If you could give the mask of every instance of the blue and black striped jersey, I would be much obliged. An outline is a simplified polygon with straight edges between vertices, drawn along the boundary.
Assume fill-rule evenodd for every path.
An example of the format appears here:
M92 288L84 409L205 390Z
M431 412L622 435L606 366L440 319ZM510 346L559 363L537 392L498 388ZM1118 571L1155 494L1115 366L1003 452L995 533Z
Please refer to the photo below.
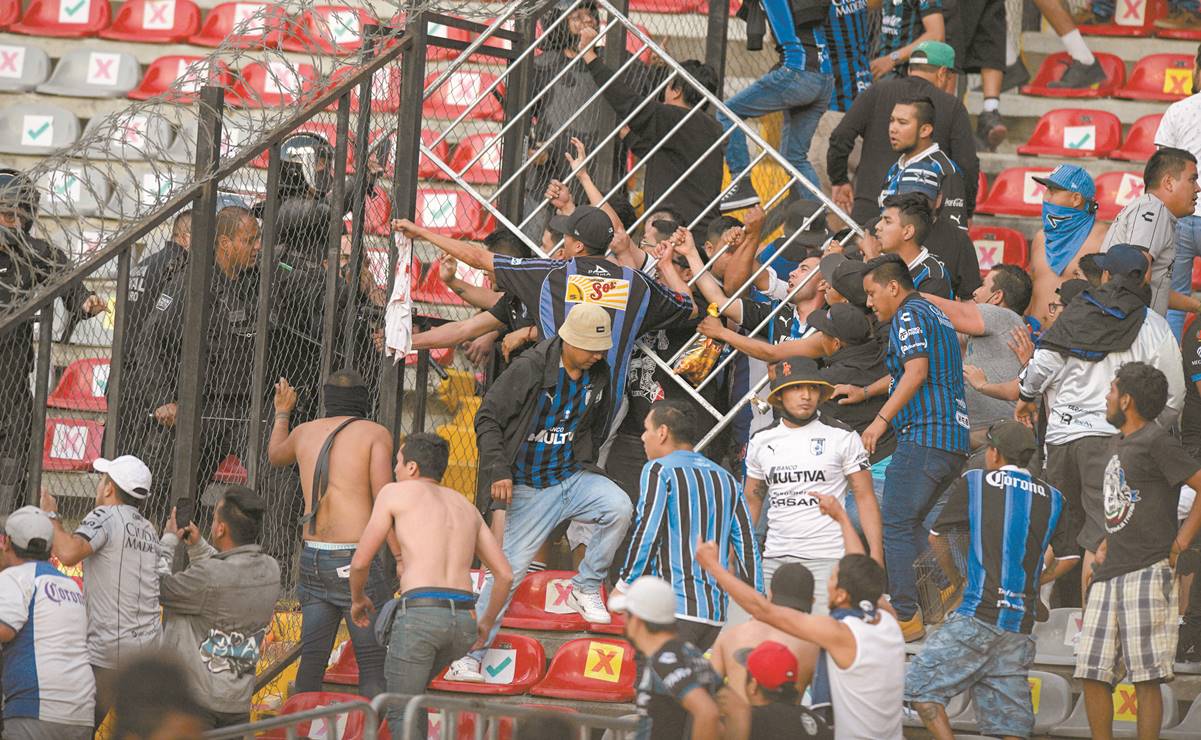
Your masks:
M831 74L831 69L823 25L814 25L801 28L797 27L789 0L762 0L762 4L783 65L791 69Z
M843 112L848 111L855 97L872 84L869 50L870 39L868 25L866 0L833 0L823 29L831 70L836 82L828 110Z
M593 398L590 372L585 370L578 380L572 378L564 368L560 366L557 383L553 392L544 389L537 396L537 406L526 438L519 449L513 467L515 483L542 489L560 483L582 468L575 458L573 442L576 428Z

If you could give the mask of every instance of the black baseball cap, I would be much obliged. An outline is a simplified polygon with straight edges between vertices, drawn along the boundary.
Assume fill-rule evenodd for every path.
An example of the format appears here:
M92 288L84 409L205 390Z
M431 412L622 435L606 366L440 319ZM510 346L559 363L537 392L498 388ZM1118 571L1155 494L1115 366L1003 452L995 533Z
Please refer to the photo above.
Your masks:
M1149 268L1148 251L1138 246L1124 243L1112 245L1106 252L1098 254L1096 260L1099 267L1114 276L1132 274L1145 275Z
M822 202L804 199L791 202L785 209L785 231L787 235L797 234L791 243L811 248L822 247L830 237L825 218L820 215L810 221L807 229L801 229L805 222L822 208Z
M813 606L814 598L814 578L810 570L801 563L785 563L776 570L770 582L771 602L777 605L795 609L804 612L810 612Z
M556 215L549 220L548 226L550 230L571 236L585 244L595 252L602 252L608 249L614 237L614 230L609 216L599 208L592 206L578 206L572 213L565 215Z
M859 345L871 339L871 329L866 316L860 309L847 303L834 304L825 311L817 311L809 315L807 322L810 327L850 345Z
M825 255L820 261L819 270L822 277L840 294L852 304L861 308L865 308L867 304L867 297L863 285L863 277L867 271L866 263L856 260L852 260L839 253Z
M1021 465L1025 464L1036 450L1037 446L1033 431L1022 423L1012 420L1004 420L993 424L988 430L987 437L987 445L996 450L1008 461L1014 464Z
M770 379L770 390L767 401L771 402L778 391L794 385L810 384L834 387L821 376L820 370L815 360L802 357L792 357L768 366L768 372Z

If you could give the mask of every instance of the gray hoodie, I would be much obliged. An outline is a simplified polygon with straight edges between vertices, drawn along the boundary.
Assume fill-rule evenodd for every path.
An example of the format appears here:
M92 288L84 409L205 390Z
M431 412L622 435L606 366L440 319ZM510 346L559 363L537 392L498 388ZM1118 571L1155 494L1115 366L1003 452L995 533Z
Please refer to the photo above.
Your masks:
M163 647L176 652L186 667L189 678L201 704L212 711L224 713L248 713L254 686L256 668L280 591L280 569L275 559L265 554L257 544L239 546L220 553L203 539L188 547L189 567L172 573L172 559L180 538L173 534L165 534L161 539L158 566L161 604L164 612Z

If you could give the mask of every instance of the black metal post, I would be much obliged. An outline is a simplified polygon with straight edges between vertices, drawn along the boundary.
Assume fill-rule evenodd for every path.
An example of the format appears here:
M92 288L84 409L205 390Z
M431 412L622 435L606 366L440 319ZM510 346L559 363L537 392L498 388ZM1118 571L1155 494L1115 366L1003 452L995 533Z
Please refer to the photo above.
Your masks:
M248 459L243 461L248 473L248 484L253 487L256 481L262 452L264 418L262 405L266 402L268 385L277 379L266 379L267 357L271 332L270 321L273 283L276 262L275 253L278 208L280 204L279 183L281 169L280 148L278 142L268 148L268 167L266 189L267 196L264 207L259 260L259 288L257 302L256 327L248 440Z
M35 385L33 415L31 422L30 468L28 501L32 504L38 504L42 479L43 448L47 413L46 406L49 388L54 321L54 303L43 307L39 315L38 351L35 372Z
M511 70L507 77L504 104L505 121L519 120L506 131L502 139L500 182L507 182L515 171L521 166L527 149L526 145L529 131L529 116L518 119L517 115L529 99L530 72L533 59L532 54L517 63L509 62ZM524 172L520 179L504 191L497 206L502 213L514 223L519 223L522 216L524 191ZM518 20L515 27L521 38L523 47L536 41L536 17L529 16Z
M595 161L599 164L592 170L596 183L602 192L607 192L620 177L625 170L623 147L617 138L603 146ZM616 24L606 35L603 57L606 64L612 69L617 69L630 57L626 45L627 29L621 24ZM596 110L602 119L595 130L610 131L617 123L616 113L605 103L597 106ZM628 0L613 0L612 5L624 15L628 17Z
M216 170L221 154L222 119L224 88L206 85L201 89L195 172L196 179L203 184L193 210L191 247L188 261L178 386L172 495L172 505L180 498L198 498L197 468L199 464L205 377L208 349L207 328L212 300L212 280L216 251L216 216L218 180L208 176Z
M413 424L413 431L417 433L424 432L428 401L428 384L431 359L429 350L422 349L417 351L417 359L415 379L414 383L416 396L416 403L414 407Z
M414 153L420 150L422 115L420 105L403 105L398 113L395 148L396 155L392 197L394 218L415 218L419 156L400 156L402 152ZM402 60L401 100L419 101L423 92L426 64L428 22L424 11L408 17L406 32L413 38ZM401 434L404 393L405 358L400 358L395 362L385 356L380 356L383 367L380 378L380 420L392 433L394 442L398 442ZM400 258L395 236L390 240L389 255L389 295L392 289ZM398 269L408 269L409 265L401 265Z
M346 365L351 365L354 357L355 324L358 317L357 311L363 258L364 223L367 195L374 186L368 167L370 156L369 140L371 119L372 78L366 78L360 85L358 94L359 110L355 135L355 177L353 181L351 248L347 270L348 280L347 300L343 326L343 354ZM375 36L372 31L366 35L365 59L369 59L374 54Z
M126 353L126 332L128 324L127 316L132 258L132 247L121 252L118 257L118 270L116 286L116 301L109 373L106 385L106 395L108 402L103 450L104 456L110 459L118 455L117 444L119 432Z
M328 203L330 207L330 228L326 256L326 273L322 333L321 383L332 373L336 350L335 337L337 326L337 299L341 249L341 240L344 228L347 145L349 133L350 95L348 91L339 100L336 127L336 140L333 164L334 180ZM323 391L320 401L323 406Z
M708 9L706 42L705 47L705 62L716 72L717 78L716 96L724 98L724 83L726 67L729 14L729 4L721 0L710 0Z

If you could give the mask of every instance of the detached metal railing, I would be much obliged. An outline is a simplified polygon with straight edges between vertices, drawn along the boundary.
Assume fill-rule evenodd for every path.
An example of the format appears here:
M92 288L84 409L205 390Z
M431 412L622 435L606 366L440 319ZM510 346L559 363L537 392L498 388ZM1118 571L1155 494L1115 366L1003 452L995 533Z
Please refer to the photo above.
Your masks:
M771 258L764 261L737 290L730 291L724 309L745 292L777 256L783 255L802 230L831 213L839 217L857 235L863 234L857 223L742 120L735 116L719 97L708 90L609 0L596 0L595 4L604 14L594 45L620 31L631 35L635 42L628 58L615 67L613 76L590 99L557 125L554 131L518 164L510 150L503 153L508 164L489 195L465 178L468 172L485 154L485 148L456 167L437 155L436 146L469 117L467 113L496 92L508 76L529 60L550 32L582 5L582 0L573 0L534 42L517 56L506 71L488 84L433 140L419 142L421 154L446 178L479 204L489 216L520 238L538 255L546 256L544 249L522 232L549 203L545 198L519 218L520 210L502 205L514 201L509 193L538 158L547 153L556 139L566 135L573 125L648 49L671 71L591 146L583 158L571 167L567 179L577 176L614 143L620 131L673 81L688 85L701 97L661 139L630 169L616 174L614 183L602 189L605 202L623 190L687 121L711 105L734 122L682 174L680 180L690 177L703 161L723 147L736 130L759 148L745 170L731 173L731 181L702 213L716 212L719 201L761 165L772 163L784 172L784 182L762 202L767 209L777 205L796 187L807 189L811 198L820 202L820 208L805 220L803 227L771 246ZM695 387L671 369L684 350L665 360L641 340L638 347L713 417L714 425L697 446L699 450L711 442L768 382L764 377L726 413L720 411L699 393L730 364L738 353L731 352ZM541 89L532 91L527 101L506 101L507 116L497 137L502 138L507 149L517 143L514 131L521 131L534 107L547 96L558 80L583 63L583 54L576 54ZM748 331L754 337L817 275L815 270L796 285L763 322ZM632 232L669 200L670 189L650 203L644 203L642 215L626 230ZM730 246L726 245L708 258L703 270L688 281L693 286ZM467 62L467 54L462 54L438 78L439 85L450 79L453 72ZM493 31L489 28L473 41L472 48L483 48ZM701 214L685 225L690 231L703 220ZM424 99L434 94L438 84L424 90Z

